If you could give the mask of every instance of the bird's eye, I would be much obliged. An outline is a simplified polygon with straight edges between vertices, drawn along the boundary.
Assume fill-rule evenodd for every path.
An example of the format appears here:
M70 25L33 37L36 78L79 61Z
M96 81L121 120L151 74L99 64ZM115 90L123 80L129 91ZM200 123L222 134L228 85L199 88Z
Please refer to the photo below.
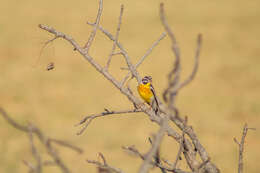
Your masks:
M148 81L146 80L142 80L142 82L143 84L147 84Z

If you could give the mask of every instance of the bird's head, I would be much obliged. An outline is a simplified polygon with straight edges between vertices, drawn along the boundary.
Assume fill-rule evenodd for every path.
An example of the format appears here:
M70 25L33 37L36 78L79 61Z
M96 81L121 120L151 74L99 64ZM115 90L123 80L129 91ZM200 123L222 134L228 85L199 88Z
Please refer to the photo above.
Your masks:
M142 78L142 82L143 84L147 84L149 81L151 84L152 80L152 77L150 76L144 76L146 77Z

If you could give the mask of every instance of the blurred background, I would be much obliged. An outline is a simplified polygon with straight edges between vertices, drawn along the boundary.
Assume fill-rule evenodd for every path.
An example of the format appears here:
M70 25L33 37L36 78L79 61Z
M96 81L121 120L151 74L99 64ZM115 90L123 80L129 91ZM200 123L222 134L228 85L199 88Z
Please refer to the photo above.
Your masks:
M98 7L98 0L59 1L57 0L33 1L2 0L0 10L0 106L6 109L9 114L19 122L24 124L29 121L35 124L51 137L66 140L84 149L84 153L79 155L63 147L58 150L71 170L75 172L95 172L95 167L86 163L86 159L97 159L97 153L102 152L110 164L127 172L136 172L141 164L141 159L130 156L120 148L124 145L134 145L145 153L150 147L147 137L158 130L158 126L154 124L142 113L131 115L113 116L96 119L81 136L77 136L78 127L74 127L85 115L101 112L105 108L112 110L119 110L132 107L129 101L107 81L64 40L59 39L47 46L38 58L45 41L52 38L50 34L38 28L38 24L46 24L72 36L83 46L86 42L92 28L86 24L87 20L94 23ZM121 4L125 4L125 8L119 40L127 50L133 62L137 61L160 35L164 31L159 18L159 3L164 2L168 21L175 34L181 49L182 81L190 74L194 61L196 38L198 33L203 33L203 42L199 70L195 80L181 91L177 99L177 105L182 115L187 115L199 138L209 153L212 161L224 172L233 172L237 171L238 147L234 142L233 137L240 139L243 125L246 121L249 126L259 128L260 122L260 81L259 77L260 73L260 33L260 1L256 0L246 1L240 0L218 1L196 0L174 0L170 1L156 0L129 1L125 0L110 0L104 2L101 25L111 32L115 33ZM34 161L30 151L29 141L27 135L15 129L5 122L1 116L0 121L0 172L27 172L27 168L21 160ZM166 37L140 67L139 71L141 75L153 75L154 86L159 97L167 85L167 80L166 76L173 65L174 57L170 48L170 40ZM260 166L258 162L260 158L260 136L259 129L255 132L250 131L246 139L244 158L244 167L246 172L255 173L259 172ZM113 44L99 31L89 53L102 65L105 65ZM176 142L165 138L161 148L162 156L170 160L174 160L178 150ZM128 71L122 71L119 67L125 67L125 60L120 56L113 56L110 71L120 80ZM46 71L46 67L49 62L55 62L55 70ZM60 172L59 168L45 168L44 171ZM135 90L136 82L132 81L131 86ZM47 155L43 153L43 158L48 159ZM40 147L40 153L46 152ZM152 172L160 172L155 168ZM184 168L188 166L180 164Z

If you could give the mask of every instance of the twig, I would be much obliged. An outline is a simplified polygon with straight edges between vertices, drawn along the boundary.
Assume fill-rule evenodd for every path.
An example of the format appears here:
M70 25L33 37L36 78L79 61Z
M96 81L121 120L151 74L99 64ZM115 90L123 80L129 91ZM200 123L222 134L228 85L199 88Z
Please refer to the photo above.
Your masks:
M168 74L168 78L169 86L165 91L163 94L163 97L164 101L168 102L169 107L171 107L173 104L175 95L170 93L171 88L172 88L179 83L181 69L180 62L180 51L175 37L166 20L165 15L163 2L160 5L160 15L161 21L167 33L171 40L172 44L172 49L176 59L175 62L174 67L170 73ZM171 98L167 98L168 95ZM173 76L173 75L175 75L174 79Z
M97 165L99 167L97 168L107 169L109 173L110 172L112 172L110 171L117 173L124 173L123 171L117 168L115 168L109 165L104 161L105 159L105 158L102 153L101 154L103 158L102 158L104 162L105 163L98 162L100 161L92 160L86 160L88 163ZM100 153L99 154L100 156Z
M65 141L60 140L51 138L49 138L49 141L57 144L61 146L69 148L79 153L80 154L84 153L82 152L84 151L80 148L76 146Z
M136 69L143 63L146 58L147 57L151 54L152 50L158 45L163 38L165 38L166 34L164 31L161 35L153 44L145 53L139 60L135 66L133 67ZM121 86L123 86L126 81L130 76L131 72L129 72L123 79L121 82ZM129 68L128 69L129 71Z
M159 162L155 162L151 160L150 164L151 164L161 169L161 170L164 169L162 170L167 171L175 173L190 173L185 171L184 171L180 169L176 169L172 168L172 165L171 168L163 165ZM121 147L125 150L130 152L141 158L143 160L145 160L147 157L147 155L142 154L133 146L128 146L130 147L125 146Z
M85 123L85 124L81 130L77 133L77 135L81 135L86 129L90 123L91 123L93 119L100 117L111 115L119 115L129 113L143 112L140 110L134 109L132 110L113 111L110 111L106 109L105 111L98 114L94 114L94 115L87 116L84 118L77 124L74 126L78 126L84 123Z
M207 158L209 159L203 162L199 165L198 170L202 168L209 162L210 162L210 158Z
M0 107L0 113L7 122L15 128L22 131L27 132L28 132L28 127L23 125L21 125L16 122L12 119L10 117L4 109Z
M195 63L192 71L190 75L185 81L181 83L176 87L175 88L173 92L176 92L182 88L187 85L194 79L196 74L198 70L199 62L199 57L201 48L202 38L202 34L199 34L197 40L197 46L195 56Z
M249 125L245 124L243 130L242 136L240 142L238 142L236 138L233 138L235 143L237 143L239 147L239 153L238 168L238 173L243 173L243 158L244 146L245 140L248 130L255 130L255 128L248 128L248 126Z
M154 156L154 158L156 165L161 164L161 160L159 147ZM166 173L166 170L163 168L161 168L159 167L162 173ZM150 137L148 138L151 145L153 144L153 142L151 138Z
M95 23L94 24L93 29L87 42L84 47L85 51L88 53L90 47L95 37L97 30L97 29L99 25L102 12L103 6L103 0L99 0L99 7Z
M117 46L121 51L122 54L125 58L127 65L130 70L130 71L134 77L135 77L139 84L141 80L141 78L136 70L130 60L130 58L128 54L124 48L121 43L116 40L111 33L106 30L101 26L99 26L100 31L101 31L110 39L115 42L116 42ZM88 22L89 25L93 25L95 24L91 23Z
M132 153L139 157L143 160L145 160L146 157L138 151L135 147L136 146L122 146L122 150L123 149Z
M105 70L108 70L112 57L114 54L114 52L116 48L116 43L118 40L120 29L122 21L122 18L124 7L122 3L120 10L120 12L119 19L117 29L115 37L115 41L113 43L112 49L110 54L109 55L107 63L105 67L104 66Z
M45 42L44 43L44 44L41 49L40 52L40 53L35 65L37 65L43 52L43 51L47 45L57 39L58 37L55 36L55 37Z
M176 116L176 114L178 111L176 107L174 105L174 101L176 96L178 92L173 90L175 87L179 85L180 69L180 53L178 45L176 39L167 22L165 17L163 5L161 2L160 9L160 14L162 23L171 40L173 53L175 54L176 59L175 64L173 70L169 73L168 78L169 84L163 95L164 100L168 103L168 108L175 112L175 115L171 114L173 113L166 113L169 114L171 119L181 130L185 130L185 133L188 135L196 149L197 149L201 158L203 162L207 161L209 158L208 154L205 149L201 144L192 128L184 125L183 120L178 116ZM195 168L197 167L198 162L196 161L196 157L194 156L194 152L192 152L190 143L187 139L185 142L187 146L189 148L189 153L187 152L184 154L187 161L190 167ZM207 171L214 172L219 172L218 168L213 164L209 162L207 165ZM167 109L163 108L163 112L167 112ZM174 75L176 76L172 79L173 74ZM199 55L199 51L198 50L197 55Z
M107 164L106 160L104 156L100 151L98 154L101 158L103 162L104 165L108 165Z
M71 172L63 161L62 159L54 148L52 147L51 142L54 139L51 139L43 134L41 130L37 127L32 124L31 124L28 126L21 125L17 123L0 107L0 115L2 115L7 122L15 128L24 132L29 133L29 135L31 143L32 152L38 163L42 163L39 155L36 150L36 149L32 140L32 135L34 134L38 137L39 141L43 144L47 151L47 152L53 160L55 164L55 165L59 167L63 173L69 173ZM61 140L56 140L56 142L59 141ZM62 144L60 143L59 143L60 145ZM41 164L40 164L41 166L43 165Z
M168 119L166 116L163 120L162 118L162 123L153 143L151 148L148 153L146 158L145 159L143 163L139 169L138 173L144 173L148 172L150 167L150 163L152 160L152 159L157 151L163 138L164 134L166 130L166 128L168 124Z
M29 169L29 173L34 173L35 172L35 168L33 164L25 160L23 160L24 165L26 165Z
M33 155L37 163L36 168L35 166L34 172L39 173L43 172L42 171L42 163L41 159L42 160L40 155L37 150L34 144L32 132L33 134L32 129L32 128L29 124L29 129L28 133L30 142L32 155Z
M52 161L46 160L48 161L44 161L43 164L43 166L56 166L56 163Z

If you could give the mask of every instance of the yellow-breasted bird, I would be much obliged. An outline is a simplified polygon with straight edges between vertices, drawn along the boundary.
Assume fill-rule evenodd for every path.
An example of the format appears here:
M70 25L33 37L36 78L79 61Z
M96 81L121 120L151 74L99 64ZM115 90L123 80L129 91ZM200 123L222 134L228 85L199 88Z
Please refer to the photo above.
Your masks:
M142 99L152 107L156 114L157 114L159 110L159 106L156 94L154 89L152 85L152 77L150 76L145 76L142 80L140 84L139 84L137 88L138 92Z

